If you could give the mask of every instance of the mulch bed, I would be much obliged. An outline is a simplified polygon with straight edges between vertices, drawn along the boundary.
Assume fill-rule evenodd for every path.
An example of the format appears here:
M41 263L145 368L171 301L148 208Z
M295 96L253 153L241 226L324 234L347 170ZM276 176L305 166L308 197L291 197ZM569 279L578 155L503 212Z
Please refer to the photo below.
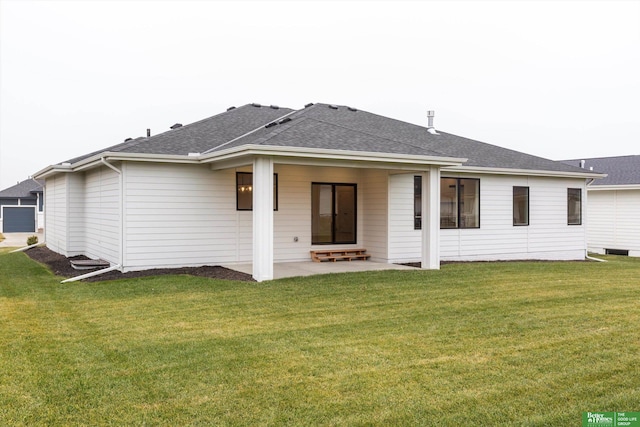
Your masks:
M203 266L200 267L166 268L160 269L153 269L123 273L119 271L112 271L99 275L88 278L83 280L87 282L96 282L100 281L164 275L170 274L177 275L190 275L218 279L242 281L255 281L251 275L229 269L219 266ZM79 256L68 258L52 251L45 247L34 247L24 252L30 257L40 263L47 265L52 272L56 275L68 278L79 276L96 270L76 270L71 265L70 260L75 259L88 259L87 257Z

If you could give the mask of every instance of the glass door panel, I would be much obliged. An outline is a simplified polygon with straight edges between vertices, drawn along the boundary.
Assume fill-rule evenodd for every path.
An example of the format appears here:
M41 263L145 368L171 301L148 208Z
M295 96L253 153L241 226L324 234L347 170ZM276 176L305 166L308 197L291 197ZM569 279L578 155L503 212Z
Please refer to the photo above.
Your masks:
M356 219L355 186L351 185L335 185L335 224L334 222L335 236L334 243L355 243L356 239Z
M323 244L356 243L356 223L357 211L356 207L357 193L355 184L328 184L312 183L312 244Z

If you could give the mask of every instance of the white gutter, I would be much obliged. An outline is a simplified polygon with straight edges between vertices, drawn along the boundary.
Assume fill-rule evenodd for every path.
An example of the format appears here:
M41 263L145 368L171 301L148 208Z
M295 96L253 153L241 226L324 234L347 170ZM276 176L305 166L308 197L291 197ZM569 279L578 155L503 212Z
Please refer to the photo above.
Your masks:
M443 168L443 172L453 172L476 173L487 174L510 175L522 175L537 176L558 177L579 178L583 179L588 178L598 179L607 177L607 174L592 172L569 172L563 171L541 170L517 169L485 167L470 166L455 166Z
M58 173L71 172L73 171L70 164L63 164L59 165L55 165L49 166L39 171L31 176L35 179L43 179L53 174Z
M66 173L80 171L103 164L102 159L113 159L123 161L138 161L174 163L186 163L195 164L200 163L198 159L192 156L182 155L173 155L151 154L139 153L141 154L129 153L105 152L89 157L74 164L73 166L68 164L54 165L47 167L32 176L37 179L45 178L56 173Z
M125 238L124 227L124 189L123 176L122 171L117 168L113 165L107 162L103 156L100 160L101 163L113 170L118 174L119 182L119 189L120 197L119 206L120 228L120 259L119 266L122 266L124 263L124 242Z
M597 191L614 190L618 191L631 190L640 190L640 184L633 184L623 185L620 184L616 185L590 185L588 191Z
M110 267L91 272L86 274L74 277L61 281L62 284L81 280L91 277L103 274L111 271L116 270L121 268L120 264L116 265L114 265Z
M322 159L325 160L342 160L410 164L452 166L457 166L468 160L465 158L460 158L433 156L399 154L375 152L369 152L299 147L268 146L258 145L243 145L211 154L205 157L201 158L201 163L209 163L221 161L249 155L265 155L281 157Z

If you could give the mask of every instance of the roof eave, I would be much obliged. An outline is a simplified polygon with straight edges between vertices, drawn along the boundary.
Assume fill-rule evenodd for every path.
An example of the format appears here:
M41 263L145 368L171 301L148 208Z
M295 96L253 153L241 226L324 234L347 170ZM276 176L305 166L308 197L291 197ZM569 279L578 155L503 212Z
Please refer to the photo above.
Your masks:
M589 179L587 178L599 179L604 178L608 175L606 174L591 172L575 172L563 171L541 170L519 169L487 167L467 166L444 167L444 171L455 172L491 174L504 175L523 175L532 176L553 177L574 178Z
M636 184L622 184L600 185L590 185L588 188L589 191L604 191L609 190L609 191L613 190L617 191L634 190L640 190L640 183Z
M386 163L396 163L448 166L454 166L463 164L468 159L462 158L401 154L373 152L297 147L252 145L244 145L204 155L201 159L202 163L211 163L230 160L246 156L265 155L277 157L312 159L345 160Z
M85 170L102 164L102 159L108 160L125 161L138 161L172 163L199 163L199 153L196 155L176 155L137 153L107 152L103 152L71 164L64 163L49 166L33 175L34 179L43 179L58 173L64 173L75 172Z

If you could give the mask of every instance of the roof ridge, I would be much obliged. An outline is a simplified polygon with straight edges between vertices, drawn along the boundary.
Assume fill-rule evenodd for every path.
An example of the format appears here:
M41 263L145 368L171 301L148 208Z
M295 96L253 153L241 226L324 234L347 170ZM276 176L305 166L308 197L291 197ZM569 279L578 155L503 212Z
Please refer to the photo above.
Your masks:
M125 148L133 147L144 141L147 141L156 138L160 137L168 133L180 133L193 127L193 126L209 120L210 120L234 110L239 110L249 106L253 106L253 104L246 104L239 107L233 107L214 115L186 124L175 129L170 129L152 136L144 137L139 137L135 138L131 141L127 141L132 143ZM116 145L119 146L125 144L123 143Z
M313 120L338 127L370 136L415 148L431 151L445 157L451 157L437 150L418 144L414 144L402 140L389 138L389 137L379 135L372 132L368 132L341 124L333 123L323 120L315 118L310 118ZM389 120L393 120L397 122L408 124L427 131L424 127L404 121L386 117L363 110L357 109L356 111L352 111L353 113L362 112ZM317 105L336 105L334 104L324 104L318 103ZM345 108L349 108L351 107L343 106Z
M635 154L631 155L610 156L594 157L583 157L575 158L560 160L558 160L562 162L571 161L575 161L586 160L584 161L597 160L614 159L627 158L640 157L640 155L636 155Z
M300 110L294 110L290 112L273 120L254 129L230 140L211 148L200 154L207 154L212 152L220 148L230 144L236 141L254 133L261 129L270 123L277 122L295 113Z

